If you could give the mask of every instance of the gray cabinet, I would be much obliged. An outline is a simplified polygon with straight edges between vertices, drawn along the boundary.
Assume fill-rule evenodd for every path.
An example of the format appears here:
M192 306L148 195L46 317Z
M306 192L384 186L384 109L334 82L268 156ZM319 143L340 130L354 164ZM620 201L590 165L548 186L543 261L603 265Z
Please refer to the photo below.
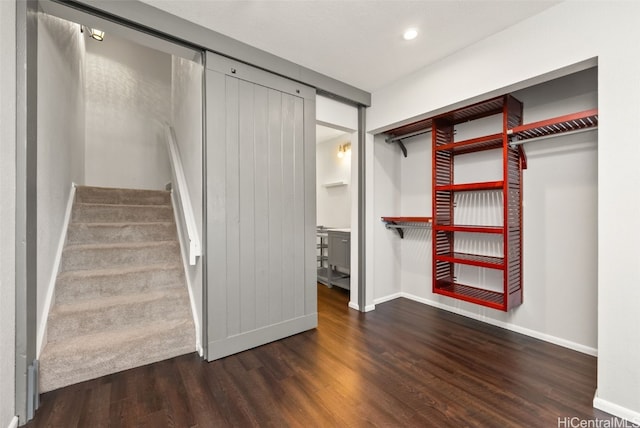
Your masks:
M331 286L335 285L346 289L350 289L350 232L341 230L328 230L328 285Z
M350 232L334 231L328 231L328 244L329 248L328 257L329 265L346 269L349 269L350 265Z

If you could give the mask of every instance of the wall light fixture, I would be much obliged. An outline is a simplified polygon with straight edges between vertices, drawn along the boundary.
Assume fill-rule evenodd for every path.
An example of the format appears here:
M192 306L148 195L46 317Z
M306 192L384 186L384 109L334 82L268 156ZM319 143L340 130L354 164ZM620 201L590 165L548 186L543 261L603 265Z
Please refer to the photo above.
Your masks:
M348 155L351 151L351 143L346 143L344 144L339 146L338 151L338 155L337 153L338 158L343 158L347 153Z

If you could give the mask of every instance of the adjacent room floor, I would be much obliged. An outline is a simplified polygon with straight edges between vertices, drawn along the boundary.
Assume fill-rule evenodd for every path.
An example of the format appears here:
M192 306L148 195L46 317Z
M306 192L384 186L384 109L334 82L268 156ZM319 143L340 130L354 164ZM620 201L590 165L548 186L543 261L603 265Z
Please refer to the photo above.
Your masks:
M283 427L358 427L362 426L407 427L453 426L542 427L558 426L559 418L610 419L610 415L591 408L596 385L596 358L404 299L397 299L377 306L375 311L363 314L347 308L348 294L342 289L318 286L319 325L317 329L210 363L204 362L194 353L71 386L43 394L36 418L26 427L117 427L121 426L176 427L241 427L260 426Z

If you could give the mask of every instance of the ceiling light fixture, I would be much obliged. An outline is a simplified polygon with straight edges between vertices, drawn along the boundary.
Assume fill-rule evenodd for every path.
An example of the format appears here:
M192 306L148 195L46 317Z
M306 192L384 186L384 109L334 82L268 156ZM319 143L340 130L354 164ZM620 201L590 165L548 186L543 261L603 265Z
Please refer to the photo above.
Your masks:
M104 31L92 28L89 29L90 37L98 41L103 41L104 39L105 33Z
M418 33L417 29L413 28L406 29L403 35L404 40L408 40L407 41L415 39L417 37Z

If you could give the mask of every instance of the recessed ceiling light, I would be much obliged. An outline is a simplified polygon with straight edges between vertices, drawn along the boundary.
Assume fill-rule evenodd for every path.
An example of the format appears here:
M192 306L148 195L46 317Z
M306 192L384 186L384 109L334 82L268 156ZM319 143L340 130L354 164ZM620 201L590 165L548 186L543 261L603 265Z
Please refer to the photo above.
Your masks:
M418 33L417 29L413 28L410 28L406 30L403 35L404 40L412 40L416 38L418 34Z

